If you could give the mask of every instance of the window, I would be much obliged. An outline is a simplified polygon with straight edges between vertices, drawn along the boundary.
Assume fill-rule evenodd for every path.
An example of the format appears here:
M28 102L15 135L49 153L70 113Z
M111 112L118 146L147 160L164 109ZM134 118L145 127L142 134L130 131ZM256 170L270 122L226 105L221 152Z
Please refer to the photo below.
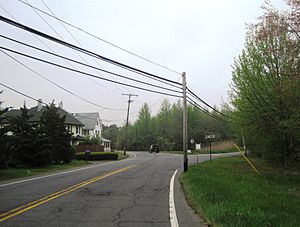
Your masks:
M79 134L79 128L80 127L76 126L76 134Z

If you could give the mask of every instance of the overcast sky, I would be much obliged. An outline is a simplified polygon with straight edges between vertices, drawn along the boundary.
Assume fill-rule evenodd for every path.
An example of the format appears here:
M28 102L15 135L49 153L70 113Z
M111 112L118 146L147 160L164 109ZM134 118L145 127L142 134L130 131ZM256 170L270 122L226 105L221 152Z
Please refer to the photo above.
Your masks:
M228 102L229 84L231 80L231 67L235 58L240 54L244 44L246 32L246 23L256 22L258 16L262 15L262 0L153 0L149 1L133 0L106 1L102 0L43 0L56 16L98 37L176 71L180 73L186 72L188 87L199 96L210 104L220 106L222 102ZM135 120L142 105L147 102L154 116L159 109L161 102L166 96L119 85L96 79L62 69L8 52L10 57L0 51L0 63L1 71L0 82L37 99L41 99L46 103L63 101L64 109L70 112L99 112L104 124L123 124L126 118L127 98L122 93L138 94L131 106L130 121ZM109 45L67 25L68 29L77 40L77 42L58 21L41 13L37 14L33 9L17 0L0 0L0 15L9 18L78 46L78 40L82 47L98 54L174 81L181 82L181 76L140 59ZM84 62L99 68L111 71L152 84L175 89L170 86L113 66L69 49L2 22L0 22L0 28L1 34L55 53ZM140 87L175 94L171 92L129 81L53 57L5 39L0 37L1 46L9 48L98 76ZM4 91L0 98L3 102L2 107L11 106L18 109L25 101L28 108L35 106L36 102L18 94L0 85L0 90ZM48 9L41 0L26 0L31 4L49 13ZM80 97L98 105L92 105L54 85L54 82ZM277 9L284 9L285 3L281 0L270 0ZM171 102L175 102L178 98L168 97Z

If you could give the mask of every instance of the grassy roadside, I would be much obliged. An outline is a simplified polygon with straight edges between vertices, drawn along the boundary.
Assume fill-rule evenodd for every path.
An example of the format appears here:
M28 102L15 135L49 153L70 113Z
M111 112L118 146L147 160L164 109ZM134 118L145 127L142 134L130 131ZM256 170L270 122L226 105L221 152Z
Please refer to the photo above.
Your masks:
M212 163L206 162L199 165L190 167L189 171L181 175L180 179L191 205L203 216L204 220L218 226L299 226L300 220L299 209L300 211L300 167L285 170L281 168L275 168L258 159L252 160L257 169L261 172L261 176L257 176L245 161L240 157L214 159Z
M224 153L238 152L236 148L226 148L224 149L212 149L211 153L213 154ZM188 155L203 154L208 154L211 152L207 149L204 149L200 150L192 150L192 152L190 153L188 153ZM183 151L161 151L164 153L181 154L183 154Z
M86 163L86 161L82 160L74 160L70 163L66 164L54 164L43 167L38 167L32 168L34 167L22 168L16 168L0 169L0 181L24 177L28 177L45 173L56 172L54 171L64 170L72 168L84 166L92 164L90 162ZM118 155L118 160L121 160L126 158L129 157L128 155L124 156L122 152L116 152Z
M88 165L85 161L81 160L74 160L70 163L66 164L54 164L43 167L38 167L32 168L34 167L22 168L15 168L1 169L0 172L0 181L12 179L37 175L44 173L52 172L60 170L70 169L71 168L83 166Z

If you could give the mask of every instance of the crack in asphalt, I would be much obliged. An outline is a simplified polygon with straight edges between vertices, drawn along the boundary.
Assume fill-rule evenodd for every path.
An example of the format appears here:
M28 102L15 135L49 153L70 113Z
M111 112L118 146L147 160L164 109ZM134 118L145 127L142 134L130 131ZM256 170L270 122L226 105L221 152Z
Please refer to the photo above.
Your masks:
M115 217L114 217L113 221L117 226L121 227L121 225L122 221L118 220L121 219L122 213L129 209L130 209L136 205L136 201L141 197L137 195L139 194L140 192L141 196L144 189L147 186L145 185L141 185L140 187L136 188L136 189L132 194L132 198L131 202L132 201L128 206L124 207L121 209L119 211Z

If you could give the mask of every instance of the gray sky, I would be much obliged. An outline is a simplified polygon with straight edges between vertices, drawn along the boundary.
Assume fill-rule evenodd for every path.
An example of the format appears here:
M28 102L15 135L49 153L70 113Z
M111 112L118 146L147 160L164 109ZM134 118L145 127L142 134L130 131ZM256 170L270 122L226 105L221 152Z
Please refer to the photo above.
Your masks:
M90 0L83 1L77 0L43 0L56 16L99 37L146 58L173 69L178 72L187 72L187 86L199 96L210 104L218 106L223 102L227 102L229 86L231 79L231 67L235 58L240 54L244 44L246 31L246 23L255 22L257 17L262 15L262 0L187 0L183 1L167 0L153 0L149 1L127 0L118 1ZM95 79L91 79L86 76L60 69L14 54L6 52L38 73L81 97L106 108L121 109L121 110L104 109L90 104L75 97L38 76L0 51L0 63L1 71L0 82L35 98L41 98L46 104L54 100L56 104L62 101L66 110L70 112L99 112L105 123L122 125L126 119L127 97L121 93L129 93L138 94L131 106L131 121L135 120L142 105L147 102L153 114L157 113L164 96L118 85ZM46 40L40 42L34 35L4 23L0 21L0 28L1 34L39 47L49 51L48 46L57 53L80 61L84 60L94 66L153 84L171 88L171 87L115 67L82 54L78 54L67 48ZM78 45L69 33L54 19L41 14L47 23L38 16L33 9L16 0L0 0L0 15L16 20L21 23L57 37L61 36L66 41ZM172 80L181 82L181 76L144 61L85 34L73 28L67 26L72 33L84 48L129 65ZM148 86L138 84L91 69L61 60L0 38L1 45L10 48L32 55L53 61L57 63L99 76L142 87L159 90ZM18 108L26 102L27 107L35 106L36 102L13 92L6 88L0 86L0 90L5 90L0 99L4 102L1 107L10 106ZM41 0L26 0L31 4L45 11L49 12ZM270 0L277 9L284 9L285 3L281 0ZM178 98L168 98L172 103ZM48 22L56 32L50 29Z

